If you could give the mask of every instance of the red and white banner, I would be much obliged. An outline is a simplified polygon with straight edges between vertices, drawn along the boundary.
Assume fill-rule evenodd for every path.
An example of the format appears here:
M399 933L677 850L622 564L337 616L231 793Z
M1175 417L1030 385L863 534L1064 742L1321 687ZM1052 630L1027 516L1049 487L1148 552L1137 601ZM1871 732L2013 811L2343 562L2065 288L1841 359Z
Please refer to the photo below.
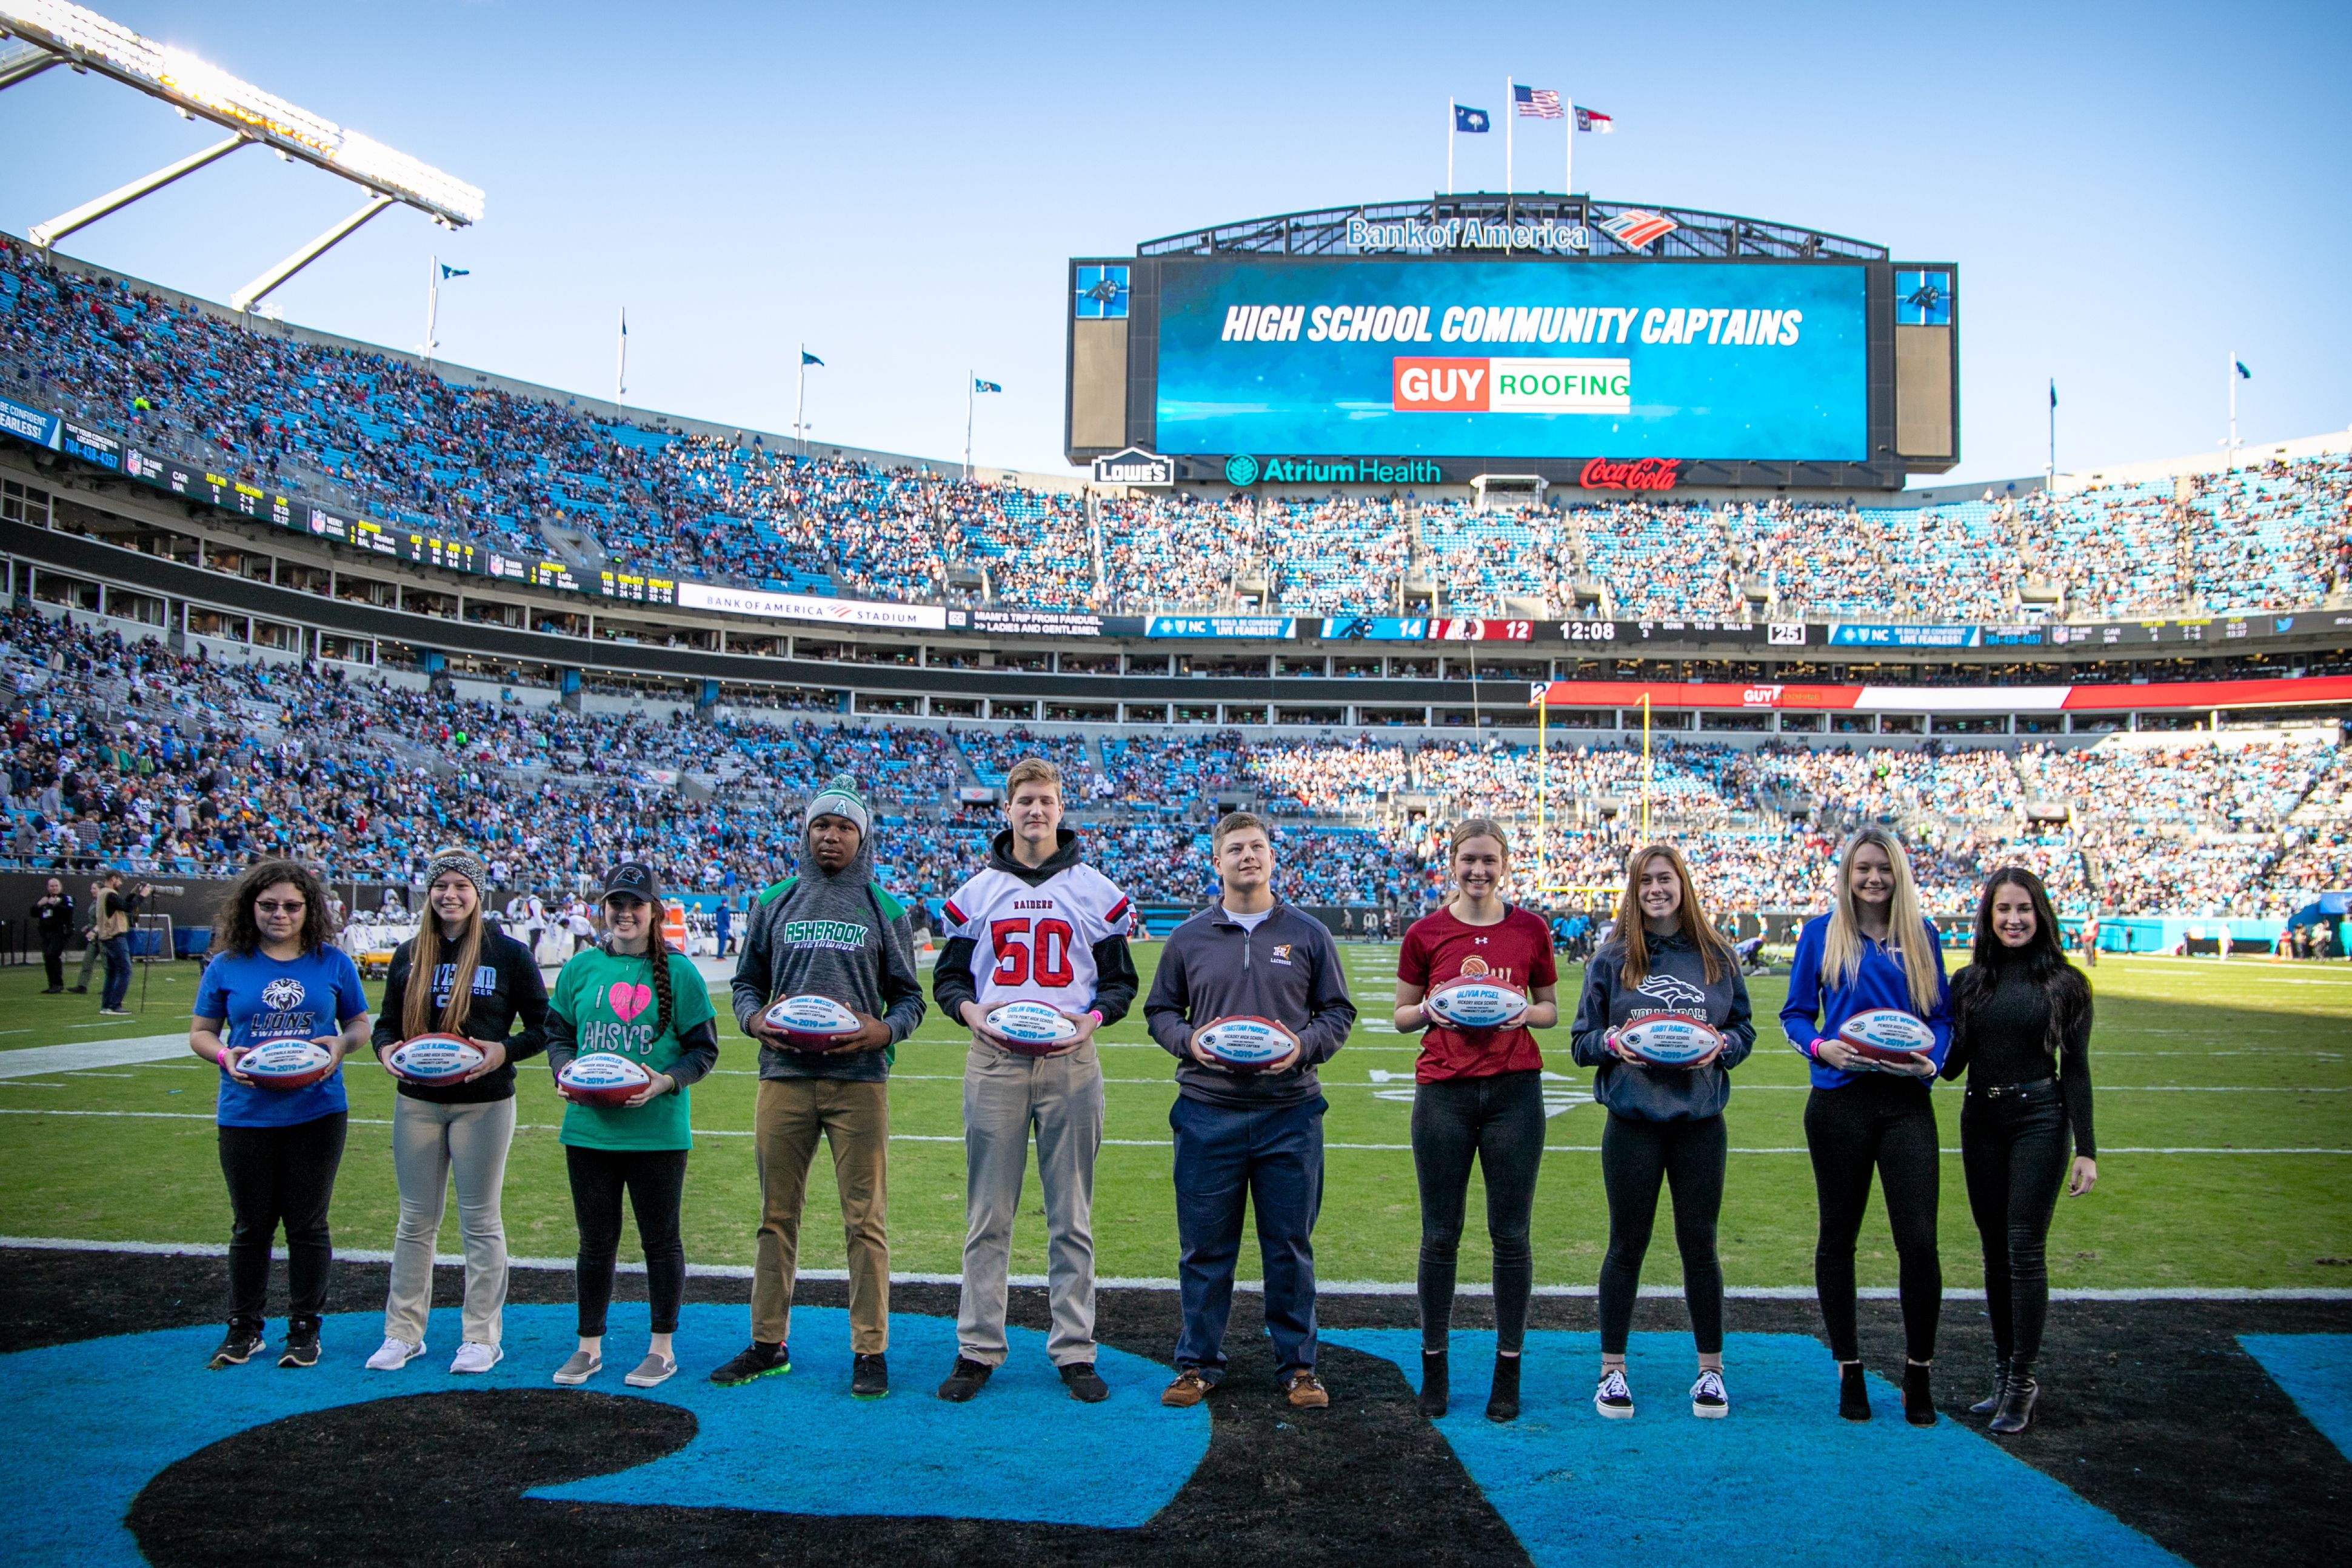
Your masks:
M2229 681L1959 688L1919 686L1558 681L1536 687L1530 701L1562 707L1638 706L1645 695L1654 708L1891 711L1950 714L2238 708L2352 702L2352 675Z

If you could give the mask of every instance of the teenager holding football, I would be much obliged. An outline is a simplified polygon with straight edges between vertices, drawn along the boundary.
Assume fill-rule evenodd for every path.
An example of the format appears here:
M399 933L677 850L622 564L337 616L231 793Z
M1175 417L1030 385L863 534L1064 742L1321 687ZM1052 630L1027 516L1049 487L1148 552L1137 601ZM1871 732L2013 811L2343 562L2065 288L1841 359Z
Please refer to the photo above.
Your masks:
M1517 1418L1526 1315L1534 1274L1528 1231L1546 1125L1540 1084L1541 1055L1530 1030L1557 1024L1556 968L1548 930L1538 915L1507 903L1501 893L1509 870L1509 841L1501 825L1475 817L1454 826L1448 863L1456 889L1452 900L1409 927L1400 955L1392 1024L1402 1034L1423 1031L1410 1126L1423 1222L1417 1280L1423 1341L1421 1411L1431 1417L1445 1415L1449 1403L1448 1335L1456 1281L1456 1262L1473 1158L1483 1174L1491 1247L1497 1349L1486 1415L1499 1422ZM1515 987L1530 998L1525 1013L1508 1029L1466 1029L1446 1021L1423 1004L1433 987L1464 977Z
M1624 1369L1630 1327L1662 1184L1671 1186L1674 1223L1699 1367L1690 1396L1694 1416L1722 1417L1729 1410L1723 1374L1723 1284L1716 1241L1728 1147L1723 1113L1731 1089L1727 1075L1753 1051L1754 1033L1749 999L1736 953L1704 912L1689 866L1677 849L1654 843L1630 856L1612 937L1590 960L1571 1038L1576 1061L1597 1069L1593 1094L1608 1114L1601 1136L1601 1172L1610 1211L1610 1237L1599 1280L1601 1368L1594 1406L1604 1417L1629 1418L1635 1409ZM1710 1057L1684 1066L1654 1065L1620 1043L1620 1031L1662 1013L1697 1019L1715 1029L1721 1044Z
M1923 1427L1935 1422L1930 1369L1940 1312L1942 1281L1936 1231L1939 1191L1938 1135L1928 1089L1949 1047L1948 993L1938 932L1924 915L1901 843L1884 828L1870 825L1850 838L1839 860L1832 908L1801 928L1780 1019L1790 1044L1812 1064L1804 1124L1815 1180L1820 1218L1815 1263L1817 1291L1831 1346L1841 1370L1840 1413L1850 1419L1868 1420L1871 1409L1858 1350L1854 1251L1875 1168L1898 1256L1898 1291L1908 1351L1903 1385L1906 1419ZM1907 1013L1930 1027L1934 1047L1902 1062L1874 1061L1840 1039L1840 1030L1857 1014L1882 1009Z
M963 1080L968 1218L958 1320L959 1354L938 1396L956 1403L971 1399L1003 1361L1011 1247L1033 1127L1047 1231L1051 1328L1046 1349L1072 1396L1089 1404L1108 1396L1097 1368L1091 1200L1104 1115L1103 1079L1094 1033L1124 1016L1139 984L1127 945L1131 906L1120 888L1081 859L1077 834L1063 827L1062 776L1053 763L1033 756L1016 762L1005 777L1007 830L995 836L987 865L946 901L948 942L935 969L934 998L942 1012L971 1031ZM1076 1034L1055 1047L1025 1047L988 1029L989 1012L1018 1000L1042 1001L1075 1020Z
M1979 901L1971 961L1952 978L1952 1045L1941 1070L1946 1079L1968 1078L1960 1121L1963 1166L1971 1210L1982 1242L1987 1304L1996 1351L1993 1392L1970 1410L1991 1417L1990 1430L2007 1436L2028 1428L2039 1393L2033 1372L2047 1312L2046 1238L2061 1186L2075 1197L2090 1192L2097 1177L2087 1051L2094 1016L2088 979L2064 959L2056 915L2041 878L2024 867L2008 866L1992 873Z
M1275 853L1269 827L1253 813L1231 812L1219 820L1211 835L1221 887L1218 902L1180 925L1165 944L1145 1011L1153 1039L1177 1059L1178 1096L1170 1113L1179 1236L1181 1324L1173 1359L1179 1374L1162 1393L1163 1406L1195 1406L1223 1376L1227 1359L1223 1351L1245 1206L1254 1207L1262 1254L1265 1315L1285 1396L1293 1408L1327 1407L1329 1396L1318 1377L1312 1231L1322 1195L1324 1100L1315 1069L1342 1046L1356 1019L1332 936L1321 924L1273 896ZM1270 1019L1295 1042L1288 1055L1246 1073L1223 1065L1195 1040L1196 1032L1212 1021L1240 1016Z
M235 1218L227 1253L231 1311L226 1337L209 1362L215 1370L243 1364L264 1348L262 1333L273 1237L283 1223L289 1256L289 1314L281 1367L314 1366L332 1258L329 1210L346 1133L348 1103L340 1061L368 1040L365 999L353 961L335 945L325 890L314 872L290 860L257 863L236 879L216 918L212 954L198 983L190 1037L191 1051L220 1070L216 1111L219 1155ZM264 1087L238 1070L241 1058L256 1046L278 1040L310 1040L333 1054L335 1068L316 1083L292 1091Z
M366 1364L372 1370L396 1371L425 1352L436 1245L451 1176L455 1174L465 1270L461 1341L449 1369L455 1374L485 1374L501 1359L500 1334L508 1270L500 1207L504 1168L515 1124L515 1063L543 1050L548 994L530 949L485 921L481 897L488 873L479 858L463 847L436 850L426 869L426 910L416 935L394 952L373 1040L379 1061L391 1048L427 1032L469 1038L485 1054L481 1065L454 1085L397 1082L392 1140L400 1207L386 1305L384 1343Z
M792 1369L788 1343L801 1228L810 1174L820 1141L830 1145L846 1246L853 1358L851 1393L859 1398L887 1396L889 1266L887 1227L887 1082L897 1044L915 1031L925 1005L906 910L874 881L871 811L851 778L842 774L812 799L805 810L797 873L762 891L751 912L731 988L734 1019L761 1047L752 1138L762 1197L751 1306L751 1339L745 1350L709 1375L712 1382L730 1386ZM803 995L822 996L848 1009L860 1025L856 1036L829 1052L795 1050L761 1016L779 998Z
M658 936L662 888L651 866L625 861L604 878L603 904L608 933L604 944L574 955L560 972L546 1014L546 1049L559 1094L566 1097L560 1073L579 1055L613 1052L634 1061L652 1075L646 1088L619 1106L568 1103L561 1128L579 1237L577 1259L578 1349L552 1375L558 1385L581 1385L603 1370L601 1349L613 1288L625 1191L635 1220L647 1275L651 1336L647 1355L624 1380L632 1386L654 1386L676 1373L674 1341L687 1274L679 1216L691 1138L689 1088L716 1064L718 1047L709 992L692 963Z

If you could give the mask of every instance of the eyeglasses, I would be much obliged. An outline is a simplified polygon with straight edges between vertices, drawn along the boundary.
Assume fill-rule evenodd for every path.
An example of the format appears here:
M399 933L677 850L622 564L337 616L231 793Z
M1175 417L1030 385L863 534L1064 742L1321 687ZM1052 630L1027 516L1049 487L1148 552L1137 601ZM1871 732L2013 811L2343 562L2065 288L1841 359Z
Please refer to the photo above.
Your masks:
M265 901L256 901L254 907L258 914L275 914L298 915L304 912L307 904L302 901L288 902Z

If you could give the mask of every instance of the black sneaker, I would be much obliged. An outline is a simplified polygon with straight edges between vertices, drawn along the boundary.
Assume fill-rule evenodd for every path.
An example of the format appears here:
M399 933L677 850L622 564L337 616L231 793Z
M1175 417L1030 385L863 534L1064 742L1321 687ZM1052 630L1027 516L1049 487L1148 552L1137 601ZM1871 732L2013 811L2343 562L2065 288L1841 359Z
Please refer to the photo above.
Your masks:
M992 1375L993 1366L959 1355L949 1376L938 1387L937 1397L950 1402L961 1403L971 1400Z
M709 1375L711 1383L722 1386L738 1385L763 1376L785 1373L791 1370L788 1344L782 1342L772 1343L754 1340L742 1353Z
M316 1319L294 1319L289 1322L285 1345L278 1365L283 1368L305 1368L316 1366L320 1354L320 1324Z
M1100 1403L1108 1398L1109 1391L1106 1383L1098 1375L1094 1362L1066 1364L1059 1368L1059 1375L1073 1397L1083 1403Z
M877 1398L885 1396L889 1391L886 1360L883 1354L855 1354L851 1394L856 1398Z
M266 1349L266 1343L258 1327L232 1322L224 1340L208 1362L208 1369L219 1370L247 1363L251 1357Z

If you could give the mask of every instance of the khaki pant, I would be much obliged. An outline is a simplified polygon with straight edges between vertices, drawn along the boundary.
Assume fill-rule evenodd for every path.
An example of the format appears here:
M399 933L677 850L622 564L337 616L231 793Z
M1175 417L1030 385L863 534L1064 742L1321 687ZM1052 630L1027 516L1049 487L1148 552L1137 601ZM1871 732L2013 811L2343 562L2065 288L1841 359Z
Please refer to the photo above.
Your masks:
M751 1302L752 1335L763 1343L788 1341L801 1226L808 1181L820 1135L830 1146L842 1212L850 1285L849 1304L854 1354L875 1354L887 1350L889 1264L886 1224L888 1121L887 1082L803 1078L762 1080L758 1084L753 1133L762 1197Z
M1034 1059L976 1040L968 1051L963 1087L968 1175L967 1227L957 1327L961 1355L989 1365L1002 1364L1007 1354L1005 1329L1011 1247L1033 1127L1046 1222L1051 1326L1046 1350L1056 1366L1096 1360L1094 1259L1090 1223L1094 1171L1104 1126L1104 1087L1097 1049L1091 1041L1066 1054Z
M399 1094L395 1097L393 1144L400 1210L394 1248L385 1318L386 1337L423 1344L433 1291L435 1257L450 1175L455 1170L465 1274L461 1330L463 1341L498 1345L508 1281L508 1258L499 1207L505 1164L516 1121L516 1100L446 1105Z

